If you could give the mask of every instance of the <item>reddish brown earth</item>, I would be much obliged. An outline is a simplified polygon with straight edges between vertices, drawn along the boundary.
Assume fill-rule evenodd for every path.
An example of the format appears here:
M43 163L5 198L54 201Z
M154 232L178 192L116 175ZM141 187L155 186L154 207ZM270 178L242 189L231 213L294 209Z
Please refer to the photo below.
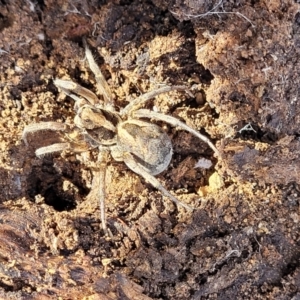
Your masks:
M0 0L0 216L0 299L250 299L300 299L300 242L299 237L300 109L298 105L300 89L300 1L277 0L203 1L172 0L58 1ZM107 169L107 212L108 224L114 235L112 239L105 238L100 226L98 198L89 195L94 172L92 167L97 151L83 154L68 152L37 158L34 149L54 143L59 137L51 132L41 132L28 136L28 148L21 139L23 128L29 124L44 121L72 122L74 101L60 93L53 83L53 78L68 78L96 92L94 78L84 60L83 37L87 38L91 48L113 92L117 107L123 107L132 99L163 84L187 85L195 97L179 92L160 95L150 103L163 113L176 117L209 137L222 153L222 158L215 157L208 146L187 133L160 123L172 138L174 154L169 168L157 177L178 199L196 208L192 213L176 206L123 164L111 161ZM213 163L209 169L194 167L204 160Z

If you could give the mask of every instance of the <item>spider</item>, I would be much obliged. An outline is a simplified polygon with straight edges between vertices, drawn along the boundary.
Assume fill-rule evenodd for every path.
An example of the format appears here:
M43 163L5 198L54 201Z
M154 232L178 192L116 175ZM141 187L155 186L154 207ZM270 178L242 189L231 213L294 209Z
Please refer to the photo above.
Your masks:
M188 126L176 118L146 109L140 109L147 101L162 93L177 90L188 91L186 86L165 86L139 96L118 112L115 108L110 89L94 59L90 49L84 40L86 58L90 68L94 74L99 92L104 96L101 102L94 93L72 81L55 79L54 84L63 92L75 100L74 107L76 114L73 127L59 122L45 122L30 124L24 128L22 138L27 146L26 134L46 130L63 131L68 141L54 144L39 148L35 152L36 156L40 157L46 154L67 150L76 151L87 151L93 148L98 148L98 177L93 179L92 192L96 187L99 192L101 222L104 233L108 233L105 211L105 187L106 165L111 156L115 161L123 161L129 169L141 176L148 182L176 204L192 211L190 206L180 201L170 193L154 176L166 170L171 160L173 151L170 137L157 125L141 119L149 119L158 120L187 131L208 144L219 157L220 153L209 139Z

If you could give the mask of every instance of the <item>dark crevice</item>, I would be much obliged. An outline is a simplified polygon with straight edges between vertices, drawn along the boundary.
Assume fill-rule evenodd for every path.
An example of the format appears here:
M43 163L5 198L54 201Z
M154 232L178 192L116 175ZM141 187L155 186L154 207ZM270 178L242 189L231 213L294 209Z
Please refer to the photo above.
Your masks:
M0 14L0 32L4 29L12 26L14 21L14 19L13 15L5 15L1 13Z
M278 139L278 135L276 133L269 131L261 129L255 122L249 121L247 121L243 120L245 121L240 121L236 126L236 134L235 138L241 138L244 140L251 140L260 141L266 143L271 144L275 143Z
M70 190L64 190L63 185L65 180L70 181L74 184L79 191L79 194L83 197L87 195L89 190L85 186L81 180L81 178L72 171L68 170L72 166L67 166L66 162L66 170L61 173L58 173L52 164L44 160L45 164L40 167L34 167L32 172L28 178L27 187L27 194L34 202L35 196L40 195L44 198L45 203L53 207L58 211L72 210L76 207L76 203L74 198L76 191Z

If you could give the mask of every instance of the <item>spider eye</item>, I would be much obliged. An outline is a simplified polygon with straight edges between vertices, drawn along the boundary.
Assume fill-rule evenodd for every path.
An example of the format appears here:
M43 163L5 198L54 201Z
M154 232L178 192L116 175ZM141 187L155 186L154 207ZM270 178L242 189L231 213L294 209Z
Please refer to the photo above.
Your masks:
M82 122L83 126L87 129L94 129L95 125L92 119L88 118L82 118Z
M87 118L82 120L86 123L91 123L93 122L89 119Z

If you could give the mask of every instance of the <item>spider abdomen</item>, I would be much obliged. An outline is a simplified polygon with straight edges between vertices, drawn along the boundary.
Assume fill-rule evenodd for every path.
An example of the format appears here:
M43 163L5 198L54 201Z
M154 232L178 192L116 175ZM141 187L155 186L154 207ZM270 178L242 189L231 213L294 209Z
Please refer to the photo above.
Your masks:
M137 163L145 169L152 175L158 174L165 170L168 166L172 157L172 144L169 137L159 126L140 120L129 120L121 123L117 127L117 143L123 150L131 153L135 158Z

